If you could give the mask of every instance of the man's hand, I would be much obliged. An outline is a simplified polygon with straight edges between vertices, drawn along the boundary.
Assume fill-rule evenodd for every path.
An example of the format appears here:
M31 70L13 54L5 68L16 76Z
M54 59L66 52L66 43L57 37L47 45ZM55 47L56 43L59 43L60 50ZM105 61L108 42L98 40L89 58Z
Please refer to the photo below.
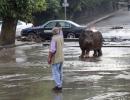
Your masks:
M49 51L48 60L48 64L51 64L52 60L52 58L53 54L50 52Z
M51 64L51 59L52 58L48 57L48 64Z

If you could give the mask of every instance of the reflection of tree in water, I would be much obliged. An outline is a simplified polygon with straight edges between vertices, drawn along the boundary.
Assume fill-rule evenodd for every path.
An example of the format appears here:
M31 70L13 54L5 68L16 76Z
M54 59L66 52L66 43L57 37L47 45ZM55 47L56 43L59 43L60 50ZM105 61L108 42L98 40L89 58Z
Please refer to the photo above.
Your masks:
M36 65L36 63L40 63L47 62L48 50L46 51L44 47L40 45L41 46L33 46L29 48L24 50L24 52L27 58L26 58L28 62L33 62L34 64L34 61Z
M0 62L15 62L15 48L3 48L1 49L0 50Z

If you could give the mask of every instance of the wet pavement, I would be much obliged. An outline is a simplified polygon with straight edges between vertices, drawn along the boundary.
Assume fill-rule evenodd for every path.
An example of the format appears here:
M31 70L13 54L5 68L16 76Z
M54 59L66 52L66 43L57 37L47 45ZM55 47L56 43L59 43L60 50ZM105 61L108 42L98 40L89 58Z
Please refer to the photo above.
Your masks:
M81 52L79 47L77 47L78 43L76 42L72 42L70 47L70 41L69 43L65 43L65 47L64 50L65 54L64 71L64 77L63 92L61 93L55 93L50 90L53 88L54 84L51 77L51 69L49 65L47 64L47 60L48 46L44 46L41 44L26 45L8 49L3 50L1 55L0 62L0 100L129 100L130 98L130 61L129 63L130 55L130 48L114 47L104 47L102 48L103 52L103 56L102 57L98 57L96 58L92 57L92 50L90 53L90 58L82 59L78 58ZM72 47L72 45L74 46L76 47Z
M102 49L104 55L100 57L92 57L93 51L90 52L90 58L80 59L79 57L81 53L78 42L65 42L64 52L65 54L65 60L63 70L64 68L64 78L63 89L62 93L56 93L51 90L53 88L54 84L51 77L51 67L47 63L48 45L44 45L40 43L29 45L28 44L6 49L1 50L0 55L0 100L130 100L130 46L130 42L128 37L130 32L129 28L123 29L113 30L109 28L115 25L114 21L110 26L103 27L105 26L105 21L108 22L108 20L106 20L97 25L97 29L100 29L105 39L104 45ZM109 20L115 20L117 17L118 23L115 24L119 26L119 14L122 19L121 15L126 12L122 12L118 14L110 19ZM130 19L126 19L125 22ZM123 34L124 32L127 36Z

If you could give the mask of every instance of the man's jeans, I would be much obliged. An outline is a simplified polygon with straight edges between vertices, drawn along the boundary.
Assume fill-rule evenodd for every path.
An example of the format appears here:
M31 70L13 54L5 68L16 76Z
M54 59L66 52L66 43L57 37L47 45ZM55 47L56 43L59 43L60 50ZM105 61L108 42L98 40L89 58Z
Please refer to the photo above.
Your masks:
M63 66L61 65L63 65L62 61L61 63L53 64L52 65L52 75L54 80L57 87L62 87L63 79L63 75L62 77L63 73Z

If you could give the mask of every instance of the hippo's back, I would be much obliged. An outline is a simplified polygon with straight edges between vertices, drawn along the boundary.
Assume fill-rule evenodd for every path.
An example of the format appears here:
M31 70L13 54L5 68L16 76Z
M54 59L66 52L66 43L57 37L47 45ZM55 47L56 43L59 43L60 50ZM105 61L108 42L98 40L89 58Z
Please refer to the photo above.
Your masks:
M81 49L87 49L85 48L92 49L100 49L102 46L102 42L103 38L101 32L97 31L98 32L94 32L90 30L88 30L84 31L84 32L80 34L79 40L79 44Z

